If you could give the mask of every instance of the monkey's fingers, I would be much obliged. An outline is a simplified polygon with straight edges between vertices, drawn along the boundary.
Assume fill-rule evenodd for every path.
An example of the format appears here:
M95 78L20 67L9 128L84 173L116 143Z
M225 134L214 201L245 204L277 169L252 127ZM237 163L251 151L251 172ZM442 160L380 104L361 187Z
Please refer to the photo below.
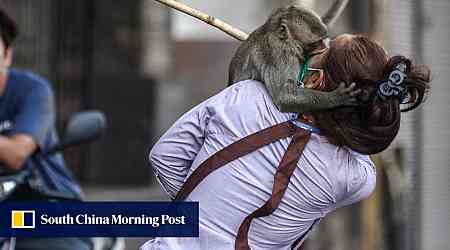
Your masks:
M336 90L337 90L338 93L342 94L346 94L353 90L354 86L352 86L352 84L348 87L347 88L345 82L341 82Z
M348 98L345 104L345 106L358 106L359 104L359 102L357 98L355 97L350 97L352 98Z
M349 94L350 96L355 97L359 96L362 92L362 89L356 89L358 90L351 91Z
M344 88L344 92L346 93L350 93L351 92L355 89L356 85L355 81L354 83L353 81L348 87ZM342 82L341 85L343 84ZM344 85L345 87L345 82Z
M341 82L338 87L337 89L340 90L344 91L346 89L345 84L345 82Z
M340 88L341 88L341 94L345 94L354 97L358 96L363 91L360 89L355 89L356 87L356 83L352 82L348 87L343 87L341 86L345 86L345 83L341 83L339 87Z

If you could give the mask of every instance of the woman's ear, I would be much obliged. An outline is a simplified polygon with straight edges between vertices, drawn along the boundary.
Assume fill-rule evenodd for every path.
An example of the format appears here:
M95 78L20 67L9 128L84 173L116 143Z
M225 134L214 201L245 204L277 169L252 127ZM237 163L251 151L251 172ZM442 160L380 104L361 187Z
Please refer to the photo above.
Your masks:
M319 71L315 71L308 75L305 80L305 87L307 88L320 90L321 88L321 86L324 80L324 75L323 70L317 70Z

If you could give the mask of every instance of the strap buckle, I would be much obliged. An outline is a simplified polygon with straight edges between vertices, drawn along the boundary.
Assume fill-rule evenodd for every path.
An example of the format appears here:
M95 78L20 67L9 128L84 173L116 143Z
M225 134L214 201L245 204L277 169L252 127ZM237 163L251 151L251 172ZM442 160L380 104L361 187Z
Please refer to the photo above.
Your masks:
M320 129L317 128L313 126L302 122L298 120L298 114L296 117L290 120L291 123L298 128L299 128L303 129L312 133L320 134Z

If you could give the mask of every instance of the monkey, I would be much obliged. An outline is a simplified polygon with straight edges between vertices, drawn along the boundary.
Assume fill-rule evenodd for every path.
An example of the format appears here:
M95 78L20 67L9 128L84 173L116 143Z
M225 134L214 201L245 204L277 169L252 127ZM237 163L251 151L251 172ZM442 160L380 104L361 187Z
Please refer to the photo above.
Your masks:
M229 85L243 80L254 79L264 83L274 102L280 111L285 112L304 113L335 108L342 106L358 106L358 96L361 90L354 90L354 82L347 87L343 82L338 88L330 92L323 92L310 89L297 87L297 77L300 71L306 72L307 59L324 50L328 31L326 26L330 27L342 13L350 0L335 0L332 6L321 19L316 13L309 9L298 5L289 6L277 9L261 27L257 29L249 36L245 33L218 19L201 12L183 4L172 0L155 0L194 17L221 30L239 40L243 42L239 47L231 61L229 68Z
M343 83L335 90L328 92L324 92L301 87L298 86L298 77L308 58L325 50L328 37L328 30L327 26L318 15L308 8L296 5L276 9L264 24L249 35L247 39L241 43L231 61L229 68L229 86L240 81L251 79L264 83L275 104L281 112L306 113L336 108L342 106L355 106L358 102L357 97L361 91L354 89L355 84L351 83L348 87ZM330 14L334 12L341 12L344 6L348 1L337 1L323 19L333 22L339 14Z

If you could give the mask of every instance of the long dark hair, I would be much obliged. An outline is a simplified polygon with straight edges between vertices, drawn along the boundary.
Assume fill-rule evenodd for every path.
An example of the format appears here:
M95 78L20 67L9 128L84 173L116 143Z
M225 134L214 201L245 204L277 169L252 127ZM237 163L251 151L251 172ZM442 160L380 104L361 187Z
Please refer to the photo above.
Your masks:
M400 119L401 113L415 109L422 103L430 87L430 71L428 67L414 65L411 60L402 56L389 57L385 50L379 45L366 37L359 35L354 36L344 35L332 41L330 48L322 61L325 74L325 82L322 91L330 91L338 87L340 82L350 83L355 82L362 92L359 98L361 104L356 107L345 107L315 114L314 116L318 126L331 143L341 146L346 146L358 152L365 154L373 154L381 152L389 146L397 134L400 126ZM377 94L377 87L379 82L387 78L394 68L400 62L405 63L409 68L406 79L407 91L407 103L401 105L398 97L381 98Z

